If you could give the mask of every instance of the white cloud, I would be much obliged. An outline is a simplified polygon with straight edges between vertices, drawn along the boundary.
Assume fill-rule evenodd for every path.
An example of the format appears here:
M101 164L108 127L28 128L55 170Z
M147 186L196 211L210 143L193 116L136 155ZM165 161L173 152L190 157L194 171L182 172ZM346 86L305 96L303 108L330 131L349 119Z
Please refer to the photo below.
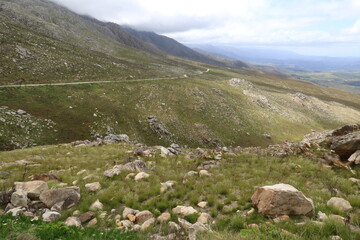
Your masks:
M299 1L277 0L224 0L220 1L198 0L52 0L64 5L81 14L88 14L102 20L129 25L141 30L154 31L174 38L184 43L239 43L300 44L328 42L356 42L360 39L359 21L354 25L342 26L340 22L355 22L359 15L360 9L360 0L305 0Z

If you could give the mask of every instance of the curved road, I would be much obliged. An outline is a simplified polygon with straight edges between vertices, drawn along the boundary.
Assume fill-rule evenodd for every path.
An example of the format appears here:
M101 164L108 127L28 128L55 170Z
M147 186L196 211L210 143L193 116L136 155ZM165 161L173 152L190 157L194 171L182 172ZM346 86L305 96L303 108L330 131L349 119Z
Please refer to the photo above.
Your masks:
M76 82L56 83L52 83L32 84L28 84L8 85L0 85L0 88L10 88L29 87L49 86L56 86L75 85L89 84L108 83L123 83L134 82L147 81L166 80L187 78L190 77L185 74L185 75L177 77L158 78L140 79L129 80L117 81L96 81L80 82ZM192 76L195 76L200 75L204 73L208 73L211 69L207 69L205 72L201 72Z

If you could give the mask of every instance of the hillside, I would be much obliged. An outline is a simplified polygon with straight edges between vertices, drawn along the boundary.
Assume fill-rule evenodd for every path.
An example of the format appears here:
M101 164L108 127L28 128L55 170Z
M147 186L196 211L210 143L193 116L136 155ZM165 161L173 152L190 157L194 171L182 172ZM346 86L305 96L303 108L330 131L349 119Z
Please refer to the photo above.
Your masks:
M181 44L175 40L152 32L138 31L128 27L123 29L127 30L126 31L142 40L147 43L151 44L162 51L168 54L182 58L200 62L216 65L234 67L236 68L247 67L247 64L238 60L239 61L233 61L224 59L216 58L216 57L200 53L185 46Z
M114 35L104 34L101 29L107 29L106 24L90 18L85 18L46 1L33 0L35 4L27 6L28 1L2 1L1 24L1 84L7 85L0 88L0 149L7 150L38 145L63 143L84 139L95 139L110 133L118 134L122 133L127 134L133 139L146 144L169 144L174 142L190 146L262 146L286 140L295 140L311 130L321 130L351 123L359 123L360 115L360 96L328 88L324 88L280 75L248 68L230 68L206 64L141 50L120 43L115 34L118 27L114 25ZM97 84L37 86L8 88L8 84L22 85L26 84L73 83L79 82L97 82ZM155 129L159 126L167 130L162 132ZM18 109L24 110L25 114L18 114ZM51 16L54 11L55 16L61 15L60 19ZM85 39L91 39L91 43L86 43Z

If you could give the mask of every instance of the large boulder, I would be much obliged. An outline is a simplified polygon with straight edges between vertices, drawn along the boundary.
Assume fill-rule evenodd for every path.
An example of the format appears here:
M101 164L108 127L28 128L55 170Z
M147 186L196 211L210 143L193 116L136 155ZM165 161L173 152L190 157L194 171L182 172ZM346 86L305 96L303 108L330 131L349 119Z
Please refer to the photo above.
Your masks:
M14 188L16 191L19 190L26 191L29 198L34 199L39 197L41 193L47 190L48 190L48 185L45 181L35 180L37 181L21 182L15 182L14 184Z
M342 159L347 159L354 153L358 150L360 149L360 131L356 131L358 132L353 132L341 137L334 139L331 145L331 149L335 151L335 153L339 155Z
M75 205L79 202L80 198L80 189L77 187L68 187L66 188L52 189L45 191L43 191L40 195L40 200L49 208L53 207L55 205L61 205L60 209L66 209L71 207Z
M284 215L303 215L310 216L313 214L314 206L313 202L310 198L305 197L303 193L292 186L287 184L275 184L277 185L267 186L257 188L255 192L251 198L253 204L257 206L259 213L263 214L269 217L274 217Z

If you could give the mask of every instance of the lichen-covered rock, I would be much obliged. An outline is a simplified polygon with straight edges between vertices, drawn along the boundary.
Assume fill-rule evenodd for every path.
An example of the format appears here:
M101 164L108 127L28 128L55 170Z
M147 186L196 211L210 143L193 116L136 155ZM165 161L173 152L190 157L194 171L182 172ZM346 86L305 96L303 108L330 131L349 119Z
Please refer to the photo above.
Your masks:
M306 197L305 197L303 193L292 186L287 184L275 184L277 185L267 186L257 188L255 192L251 198L253 204L257 206L259 213L263 214L269 217L274 217L284 215L301 215L312 216L314 209L314 205L312 200Z
M18 191L13 192L11 196L11 204L15 207L27 207L28 203L27 192L20 190L16 190Z

